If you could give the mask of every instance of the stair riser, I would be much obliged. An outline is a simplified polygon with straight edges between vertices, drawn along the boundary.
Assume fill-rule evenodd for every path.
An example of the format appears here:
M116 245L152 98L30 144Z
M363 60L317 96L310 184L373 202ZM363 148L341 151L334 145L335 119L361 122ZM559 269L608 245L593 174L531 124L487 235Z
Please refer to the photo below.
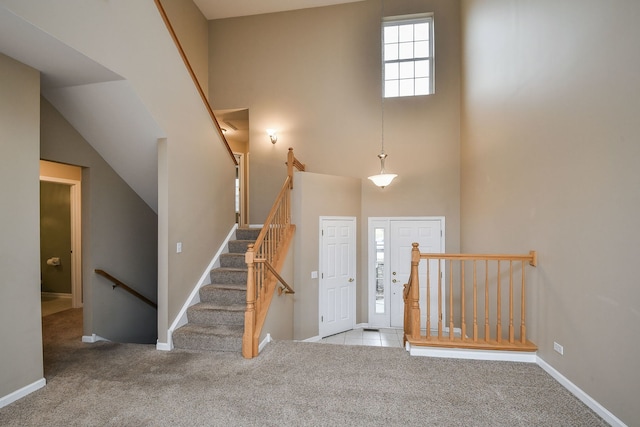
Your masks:
M242 348L242 338L230 337L222 337L199 335L194 334L187 336L174 336L173 341L174 347L177 348L195 350L215 351L236 352L240 352Z
M225 268L248 268L246 263L244 254L223 254L220 258L220 267Z
M212 310L195 310L187 309L187 316L189 323L215 326L216 325L244 325L244 312L240 311Z
M201 302L212 303L218 305L227 305L246 304L246 291L234 290L221 290L223 289L206 290L200 289L200 298Z
M236 232L236 239L239 240L253 240L255 241L259 235L261 229L237 229Z
M232 271L217 269L212 270L210 275L211 283L216 284L246 284L247 280L247 271Z
M232 240L228 242L228 245L229 253L240 253L244 254L247 250L248 245L253 242L242 240Z

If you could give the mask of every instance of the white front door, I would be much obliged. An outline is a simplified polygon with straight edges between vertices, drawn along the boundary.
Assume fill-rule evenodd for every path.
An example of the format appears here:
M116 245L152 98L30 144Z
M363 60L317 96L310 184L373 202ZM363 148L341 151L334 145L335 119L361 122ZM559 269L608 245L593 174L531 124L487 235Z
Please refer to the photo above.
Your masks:
M320 293L320 311L319 335L323 337L353 329L355 325L356 267L356 223L355 218L335 218L321 217L320 256L321 273L319 285Z
M444 253L444 217L419 217L417 218L370 218L369 223L369 291L370 295L369 322L370 326L402 328L404 321L404 303L403 296L404 284L408 282L410 272L412 243L418 242L420 252ZM431 301L431 316L432 324L437 324L437 296L438 274L437 261L433 261L430 269ZM426 326L426 261L420 262L420 292L421 324Z
M391 221L390 228L390 260L391 282L391 308L390 327L404 327L404 310L403 289L409 278L411 266L411 257L412 243L417 242L421 253L441 253L441 224L439 220L418 220L416 221ZM426 325L426 290L427 286L426 279L426 262L422 261L419 265L420 297L421 325ZM437 292L438 276L437 261L435 261L435 268L430 268L431 299L430 303L431 309L432 324L437 324Z

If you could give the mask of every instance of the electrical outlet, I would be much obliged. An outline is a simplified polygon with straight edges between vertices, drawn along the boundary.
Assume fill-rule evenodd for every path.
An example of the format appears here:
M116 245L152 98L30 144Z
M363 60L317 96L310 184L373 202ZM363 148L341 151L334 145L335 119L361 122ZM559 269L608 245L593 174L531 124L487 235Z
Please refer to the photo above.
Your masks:
M554 342L554 346L553 346L555 351L561 355L563 355L563 346L559 344L556 342Z

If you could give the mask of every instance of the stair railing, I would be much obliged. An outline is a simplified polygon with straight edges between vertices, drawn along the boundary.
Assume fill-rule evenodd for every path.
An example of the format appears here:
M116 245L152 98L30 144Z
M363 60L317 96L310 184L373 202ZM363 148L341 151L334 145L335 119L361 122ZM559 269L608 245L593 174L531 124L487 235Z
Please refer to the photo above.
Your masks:
M181 43L160 0L154 0L157 8L169 32L184 63L187 70L190 75L206 109L216 129L232 160L237 167L238 165L237 160L222 130L205 93L200 83Z
M116 278L103 270L99 269L95 269L95 273L104 277L109 280L113 283L112 288L120 287L127 292L134 296L156 309L157 309L157 304L151 300Z
M280 295L283 291L287 293L294 293L293 289L278 273L284 262L287 251L292 240L295 227L291 222L291 191L293 187L293 176L294 168L300 171L305 171L305 165L298 161L293 154L293 149L289 148L287 162L288 174L282 187L255 243L249 245L245 257L248 270L244 331L242 345L242 353L245 358L252 358L258 356L258 341L268 310L272 298L278 283L282 285L278 290Z
M416 346L472 349L483 350L536 351L538 347L526 339L526 263L537 267L537 252L533 251L526 255L489 255L420 253L417 243L413 243L411 258L411 274L403 293L405 305L404 320L404 341ZM420 260L426 260L426 267L423 271L424 279L420 277L419 268ZM426 295L420 296L420 279L426 282ZM421 297L426 314L421 318ZM433 276L436 282L435 295L432 295Z

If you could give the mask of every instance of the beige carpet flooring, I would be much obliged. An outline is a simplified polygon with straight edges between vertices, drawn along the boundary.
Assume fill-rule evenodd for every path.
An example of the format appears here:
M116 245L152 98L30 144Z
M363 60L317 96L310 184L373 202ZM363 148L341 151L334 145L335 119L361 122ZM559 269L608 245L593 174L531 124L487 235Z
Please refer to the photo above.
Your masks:
M410 357L403 349L288 342L270 343L258 358L246 361L239 354L184 351L161 352L149 345L105 343L81 344L81 309L74 309L44 317L44 339L46 387L0 410L0 426L605 426L603 421L540 368L531 364Z

